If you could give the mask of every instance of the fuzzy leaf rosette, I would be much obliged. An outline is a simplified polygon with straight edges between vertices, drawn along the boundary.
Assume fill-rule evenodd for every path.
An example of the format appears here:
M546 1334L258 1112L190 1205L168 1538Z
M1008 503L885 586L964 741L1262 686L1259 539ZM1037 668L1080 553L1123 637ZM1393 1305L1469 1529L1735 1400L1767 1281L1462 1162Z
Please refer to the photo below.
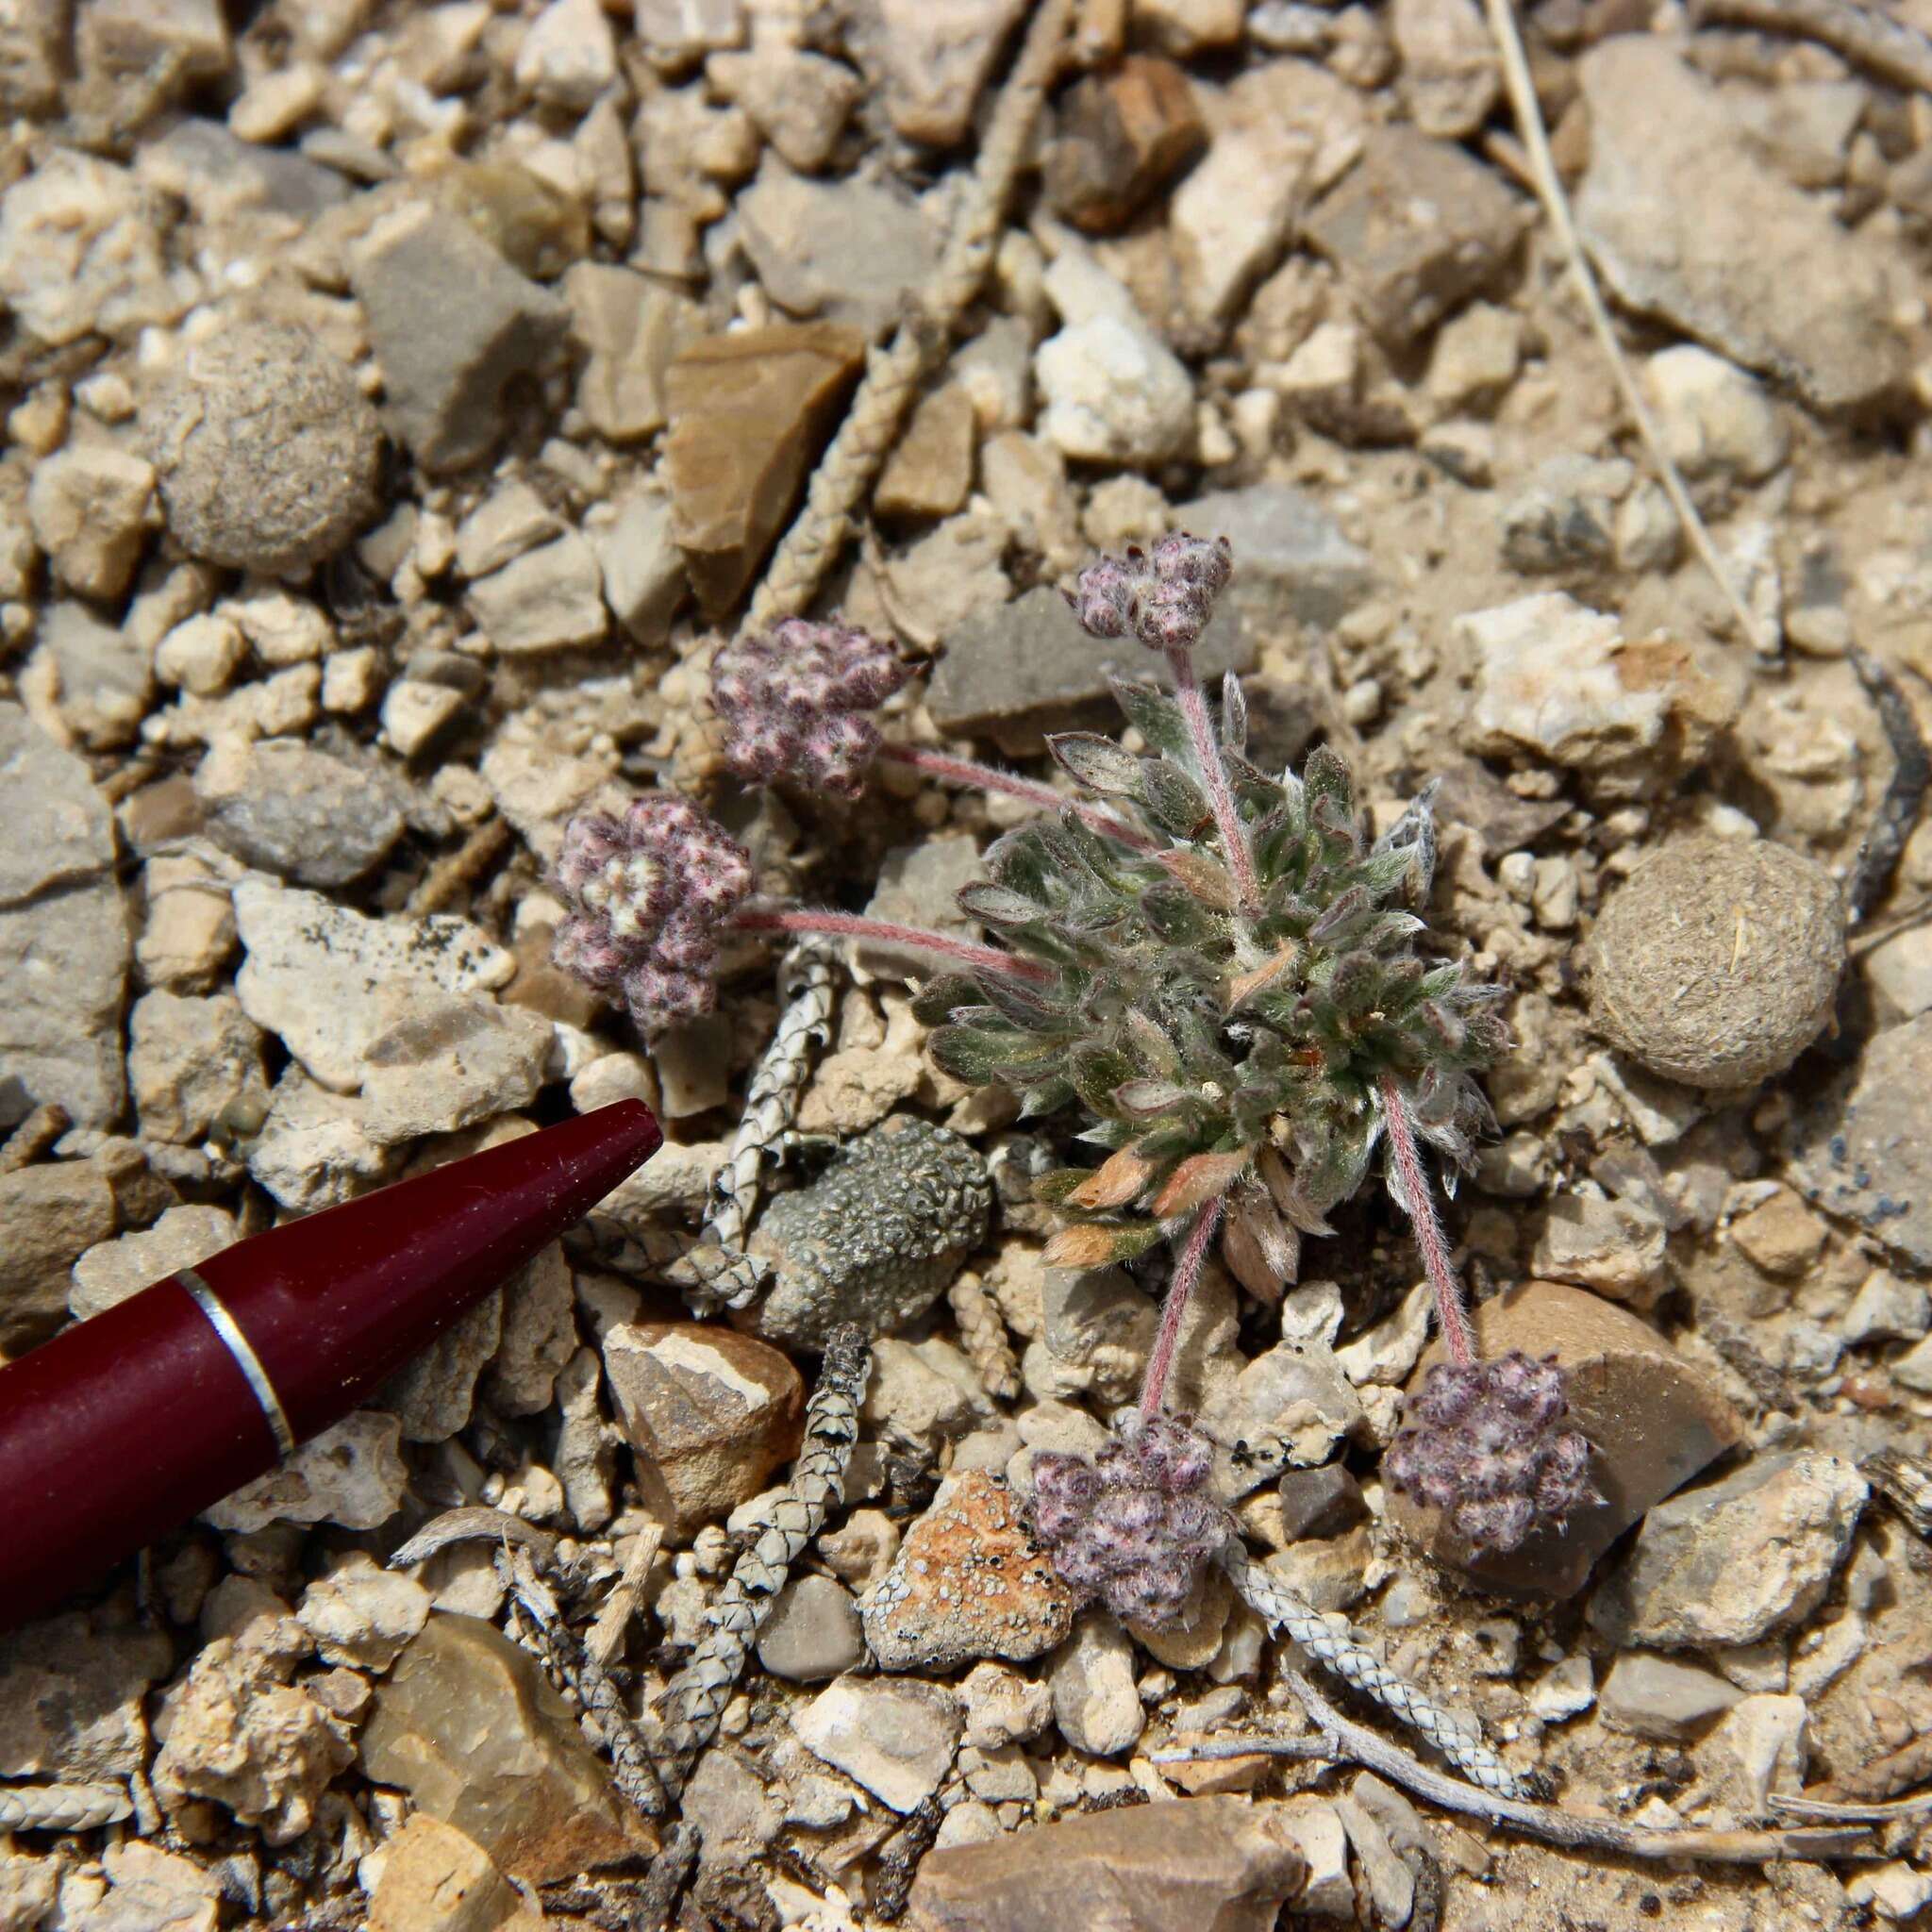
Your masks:
M948 975L928 985L918 1002L938 1063L960 1080L1014 1087L1028 1116L1077 1102L1094 1123L1079 1138L1110 1151L1098 1169L1063 1170L1044 1177L1040 1191L1073 1220L1055 1239L1049 1260L1081 1267L1134 1257L1160 1239L1161 1225L1223 1197L1228 1207L1222 1251L1239 1278L1271 1297L1296 1275L1300 1235L1331 1233L1325 1216L1365 1180L1382 1130L1383 1083L1392 1078L1421 1136L1460 1167L1493 1119L1474 1077L1507 1043L1495 988L1470 981L1460 964L1427 962L1415 952L1435 857L1428 791L1376 842L1364 838L1350 774L1334 752L1318 747L1300 774L1268 774L1244 757L1245 704L1232 676L1224 685L1219 753L1254 865L1257 903L1244 909L1219 847L1209 803L1191 768L1188 724L1177 698L1144 683L1114 679L1113 691L1147 756L1093 733L1050 739L1056 759L1123 824L1118 838L1073 809L1007 833L987 854L989 879L960 891L959 905L1044 976Z

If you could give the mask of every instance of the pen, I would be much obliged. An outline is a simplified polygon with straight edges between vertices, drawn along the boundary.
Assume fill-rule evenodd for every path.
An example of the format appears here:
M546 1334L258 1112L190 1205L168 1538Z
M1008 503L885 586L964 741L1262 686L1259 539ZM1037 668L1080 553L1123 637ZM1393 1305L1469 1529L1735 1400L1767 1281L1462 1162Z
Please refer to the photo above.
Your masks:
M656 1151L662 1135L649 1108L628 1099L248 1239L156 1283L0 1369L0 1629L42 1614L131 1554L273 1467L280 1457L352 1411L455 1319L533 1257Z

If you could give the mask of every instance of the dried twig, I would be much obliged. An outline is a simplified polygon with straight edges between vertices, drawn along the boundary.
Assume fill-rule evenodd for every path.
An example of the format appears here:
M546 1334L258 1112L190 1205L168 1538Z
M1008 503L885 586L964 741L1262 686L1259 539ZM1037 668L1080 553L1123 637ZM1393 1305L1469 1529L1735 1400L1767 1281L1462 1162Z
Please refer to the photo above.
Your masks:
M635 1896L633 1924L653 1932L672 1925L678 1904L696 1868L701 1847L701 1836L697 1824L685 1820L675 1826L665 1837L662 1847Z
M135 1808L125 1786L104 1782L99 1784L0 1785L0 1832L25 1831L79 1832L130 1818Z
M408 897L406 909L409 914L424 914L442 910L483 877L508 849L512 833L504 820L493 814L474 828L458 849L432 865Z
M1516 1828L1556 1845L1656 1858L1694 1858L1723 1863L1760 1864L1798 1858L1823 1859L1870 1851L1869 1836L1859 1830L1803 1827L1787 1830L1717 1830L1690 1827L1661 1830L1630 1826L1613 1819L1591 1817L1485 1790L1424 1764L1396 1743L1345 1717L1300 1673L1288 1672L1285 1678L1322 1734L1320 1740L1231 1739L1154 1752L1154 1763L1221 1759L1257 1755L1307 1757L1317 1756L1358 1762L1444 1808Z
M919 383L944 347L958 318L981 285L994 254L1015 182L1029 151L1035 122L1063 58L1073 0L1042 0L1033 13L1020 54L993 111L974 172L958 205L931 287L885 348L874 351L851 409L814 474L805 508L783 539L753 603L746 623L757 629L806 608L852 529L854 513L884 461Z
M586 1648L598 1665L608 1667L619 1651L629 1625L637 1612L649 1572L662 1545L663 1530L654 1524L635 1537L622 1573L600 1606L586 1638Z
M1840 1777L1812 1786L1802 1794L1806 1799L1829 1803L1854 1802L1869 1804L1889 1801L1932 1779L1932 1733L1915 1738L1897 1750L1851 1770Z
M1663 442L1626 361L1574 220L1551 150L1510 0L1484 0L1517 125L1527 153L1539 199L1562 248L1571 278L1628 410L1690 544L1719 588L1745 641L1760 657L1774 654L1738 589Z
M787 1491L773 1506L707 1614L708 1633L662 1695L657 1764L665 1788L675 1795L682 1790L699 1755L714 1735L721 1716L741 1676L757 1636L792 1566L818 1533L832 1507L842 1500L844 1470L858 1431L858 1408L871 1363L870 1346L858 1326L846 1323L834 1331L824 1352L819 1381L806 1410L804 1446Z
M1350 1632L1334 1628L1318 1611L1252 1558L1238 1536L1228 1539L1220 1557L1239 1593L1277 1635L1286 1635L1324 1666L1415 1729L1485 1790L1515 1801L1524 1799L1541 1789L1541 1777L1515 1773L1490 1746L1473 1717L1448 1710L1397 1675Z
M1900 18L1842 0L1695 0L1691 13L1694 25L1731 25L1809 39L1832 49L1856 65L1903 87L1932 92L1932 40Z
M1858 850L1844 887L1849 922L1855 925L1865 919L1883 894L1917 821L1932 776L1932 758L1919 730L1913 708L1888 667L1855 645L1847 655L1876 709L1893 758L1893 773L1875 817Z
M835 1000L834 971L836 949L824 940L808 939L791 947L781 963L778 987L785 1005L773 1038L751 1074L746 1102L726 1160L713 1182L706 1220L695 1243L662 1271L666 1282L678 1288L694 1312L702 1316L748 1305L763 1282L765 1269L743 1252L745 1233L758 1204L763 1172L796 1116L815 1048L828 1042Z
M894 1923L904 1915L918 1867L934 1841L946 1812L938 1793L929 1796L908 1816L899 1831L879 1849L874 1868L875 1876L870 1901L871 1916L882 1923Z
M624 1796L643 1817L662 1818L669 1805L642 1734L601 1664L579 1644L565 1624L554 1593L538 1574L527 1547L506 1545L498 1551L497 1568L509 1591L513 1610L521 1612L525 1626L515 1633L575 1694L582 1714L594 1722L610 1757L613 1782Z
M388 1568L402 1569L423 1561L461 1541L485 1540L528 1548L541 1564L547 1565L555 1554L558 1537L506 1512L483 1506L456 1507L439 1514L397 1548L388 1559Z

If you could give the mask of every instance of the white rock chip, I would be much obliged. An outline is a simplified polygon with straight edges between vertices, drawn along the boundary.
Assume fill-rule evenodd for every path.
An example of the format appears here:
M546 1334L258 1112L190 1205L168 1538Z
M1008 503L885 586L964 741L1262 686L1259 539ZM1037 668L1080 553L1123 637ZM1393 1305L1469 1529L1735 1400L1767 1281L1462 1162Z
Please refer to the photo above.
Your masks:
M607 634L609 617L602 597L602 576L595 551L582 535L569 530L555 541L526 554L470 586L470 605L479 625L495 649L510 656L595 643Z
M1721 357L1694 344L1678 344L1651 357L1644 366L1641 384L1656 414L1667 451L1688 477L1715 476L1729 481L1758 482L1780 467L1789 453L1789 432L1774 402L1757 381Z
M91 598L112 599L125 592L139 562L154 498L155 472L148 463L109 444L82 444L65 449L35 466L28 492L28 511L36 540L52 558L57 577L69 588Z
M907 139L937 146L951 146L966 134L975 102L1010 27L1025 10L1024 0L879 0L886 107L895 130Z
M553 1026L530 1010L473 994L417 997L404 1015L367 1042L364 1058L362 1131L378 1145L391 1145L432 1133L449 1132L528 1106L542 1083L553 1040Z
M68 1307L76 1319L87 1319L183 1268L195 1267L239 1239L236 1220L227 1210L211 1205L189 1204L169 1208L150 1229L134 1231L91 1248L75 1262Z
M359 1097L338 1093L315 1082L297 1061L288 1066L273 1092L269 1115L246 1153L252 1177L284 1208L300 1214L337 1205L363 1191L385 1174L389 1154L362 1130L364 1105Z
M118 338L179 319L200 291L193 274L165 267L158 210L127 170L75 150L56 147L43 162L0 195L0 292L25 329L47 343L64 344L94 329Z
M1655 746L1663 735L1668 702L1660 691L1625 688L1614 663L1622 634L1615 618L1588 608L1563 593L1543 593L1465 616L1453 625L1454 635L1470 651L1477 686L1466 734L1472 749L1495 756L1528 749L1558 764L1589 772Z
M1041 344L1035 356L1035 371L1046 406L1041 426L1046 441L1069 458L1140 466L1155 465L1179 454L1194 434L1195 399L1191 376L1137 308L1126 289L1077 250L1069 250L1048 275L1048 289L1067 325Z
M1061 1734L1075 1748L1097 1757L1113 1757L1128 1749L1140 1737L1146 1722L1134 1680L1132 1642L1111 1617L1091 1612L1079 1620L1073 1635L1052 1657L1047 1674L1055 1717Z
M545 104L574 110L585 110L616 78L616 44L609 20L597 0L551 0L521 42L514 72L519 85L529 89Z
M370 1557L358 1551L326 1575L308 1585L296 1614L325 1662L378 1671L386 1670L426 1622L430 1607L429 1592L410 1576L379 1567Z
M331 1522L352 1529L370 1529L387 1522L399 1507L409 1474L399 1450L400 1424L394 1416L360 1409L301 1446L277 1468L206 1510L202 1519L220 1530L252 1532L277 1521L306 1524Z
M0 848L0 1118L17 1118L34 1102L60 1103L80 1126L106 1126L121 1111L125 1090L120 1020L125 995L129 937L125 910L112 873L117 850L112 815L82 761L57 744L16 706L0 704L0 822L8 829Z
M830 1686L791 1720L794 1733L816 1755L856 1780L897 1812L908 1813L940 1788L953 1763L963 1722L957 1696L940 1686L900 1679L841 1680Z
M430 994L460 995L500 989L514 975L515 958L467 921L443 915L376 920L338 906L320 894L250 878L233 894L238 930L247 954L235 986L243 1009L256 1024L277 1034L316 1080L342 1093L361 1085L371 1042L419 1009Z

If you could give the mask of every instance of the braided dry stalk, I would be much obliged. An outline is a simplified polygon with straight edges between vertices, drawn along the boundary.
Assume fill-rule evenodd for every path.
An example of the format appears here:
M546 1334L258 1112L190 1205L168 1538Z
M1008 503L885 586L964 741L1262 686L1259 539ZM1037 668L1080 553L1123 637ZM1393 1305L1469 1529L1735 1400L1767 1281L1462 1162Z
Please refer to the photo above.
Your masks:
M997 1400L1010 1400L1019 1393L1022 1384L1020 1365L1009 1341L1004 1319L979 1275L970 1271L961 1274L947 1291L947 1300L958 1327L962 1345L980 1378L981 1386Z
M795 1119L811 1066L813 1049L828 1041L835 999L833 947L824 940L808 939L791 948L780 967L779 988L786 1004L770 1044L751 1074L745 1107L725 1162L713 1182L706 1220L694 1244L663 1270L664 1280L680 1291L694 1313L703 1316L748 1305L763 1282L764 1269L743 1252L745 1235L758 1201L763 1170Z
M1724 24L1814 40L1871 73L1898 85L1932 93L1932 41L1902 19L1843 0L1697 0L1691 14L1696 25Z
M708 1633L661 1696L656 1768L667 1793L681 1793L700 1753L714 1736L724 1710L741 1677L759 1630L793 1566L823 1527L829 1510L842 1500L844 1472L858 1431L858 1411L871 1364L871 1346L858 1324L845 1324L835 1329L824 1350L819 1382L807 1407L803 1448L787 1491L775 1501L707 1614Z
M888 345L873 351L852 408L813 476L805 508L782 540L751 607L746 624L755 631L805 609L852 531L854 515L888 455L920 382L944 347L960 315L978 291L992 259L1014 185L1027 153L1041 107L1060 65L1073 10L1072 0L1039 0L1014 68L1002 92L930 286L915 312L900 325Z
M1688 540L1727 604L1743 640L1762 658L1774 654L1734 582L1667 449L1627 364L1572 213L1554 158L1510 0L1485 0L1490 27L1498 50L1506 88L1528 159L1536 192L1564 256L1572 282L1628 411Z
M0 1832L33 1831L75 1832L90 1830L131 1817L134 1807L126 1788L118 1784L85 1784L11 1785L0 1787Z
M1322 1614L1254 1560L1239 1537L1229 1537L1220 1557L1239 1594L1269 1625L1274 1635L1288 1637L1320 1663L1416 1730L1484 1790L1513 1800L1524 1801L1536 1795L1532 1784L1507 1765L1488 1743L1473 1719L1437 1705L1427 1694L1403 1680L1349 1632L1336 1630Z

